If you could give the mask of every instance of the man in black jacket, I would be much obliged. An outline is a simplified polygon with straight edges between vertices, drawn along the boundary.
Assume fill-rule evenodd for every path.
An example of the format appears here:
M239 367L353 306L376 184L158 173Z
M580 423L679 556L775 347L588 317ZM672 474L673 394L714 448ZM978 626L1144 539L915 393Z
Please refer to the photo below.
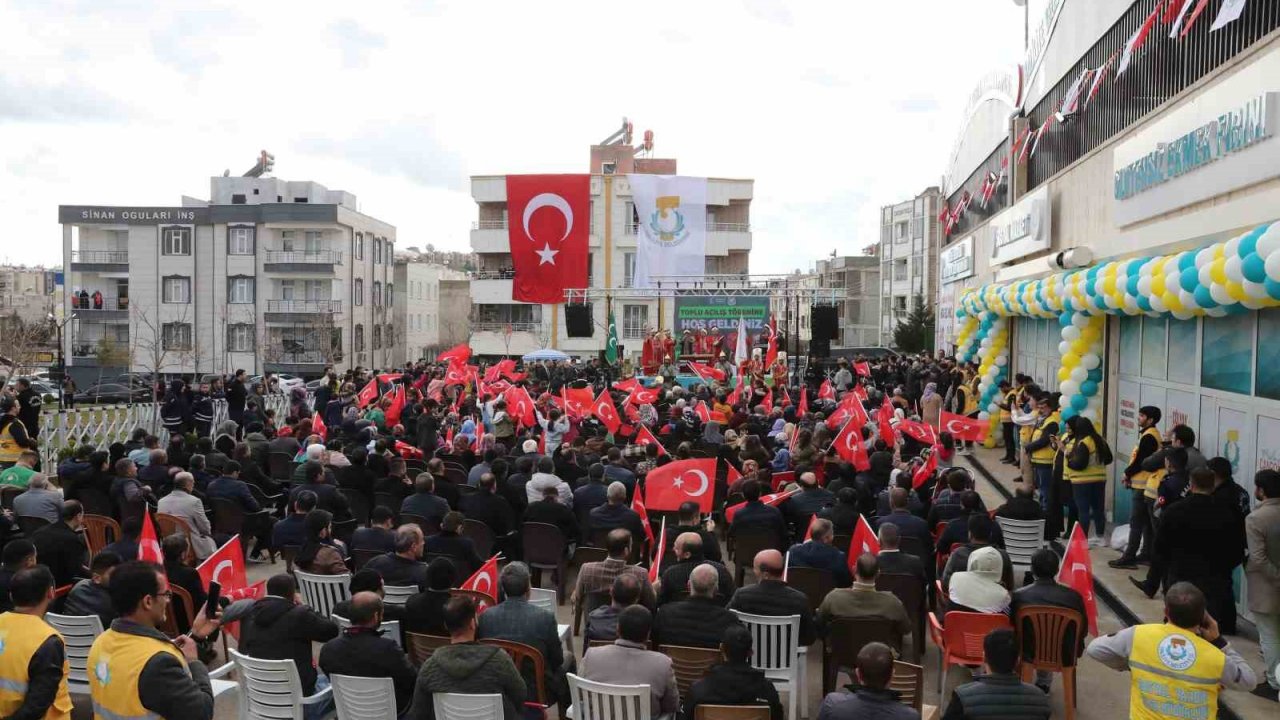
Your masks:
M952 546L957 543L963 544L967 541L969 519L979 515L988 517L981 505L980 497L976 491L966 491L960 495L963 511L961 515L949 521L937 540L937 548L944 553L949 552ZM998 524L992 521L992 538L991 543L997 547L1003 547L1003 536Z
M441 525L441 532L426 539L425 552L432 555L442 555L451 558L457 567L461 576L468 577L483 564L484 560L479 557L472 538L461 535L461 529L465 518L461 512L452 511L445 515Z
M934 543L931 531L926 521L908 510L909 498L914 496L914 493L901 487L890 488L889 498L890 512L877 520L877 527L881 527L888 522L897 525L900 538L916 538L924 554L922 560L926 559L931 562L934 556Z
M397 713L403 714L411 703L417 674L407 657L393 639L385 637L379 627L383 619L383 601L375 592L359 592L353 596L348 609L351 624L340 636L325 643L319 653L319 667L328 677L335 674L371 678L390 678L393 682Z
M1009 613L1014 618L1020 608L1032 606L1048 606L1065 608L1079 612L1081 622L1078 638L1069 632L1064 637L1062 650L1064 663L1083 654L1088 627L1088 621L1084 601L1079 592L1056 581L1059 568L1059 559L1056 553L1048 548L1040 548L1032 556L1030 565L1034 583L1013 591ZM1036 671L1036 685L1048 694L1053 673ZM1032 650L1033 635L1029 624L1025 627L1023 657L1029 657Z
M358 528L353 533L350 545L350 551L364 550L380 552L394 552L395 536L392 530L394 517L391 509L383 506L378 506L373 508L370 514L369 526Z
M263 659L286 659L295 662L304 695L310 695L328 685L327 677L318 685L318 676L312 657L312 643L329 641L338 635L339 629L335 622L320 615L300 601L293 577L287 574L278 574L267 580L266 595L259 600L248 599L235 602L226 608L222 621L227 624L241 619L239 650L248 656Z
M25 427L28 435L33 441L38 440L39 430L39 418L41 411L42 402L40 394L33 389L28 378L19 378L15 384L17 391L16 397L19 406L18 417Z
M725 605L733 595L736 589L733 576L724 565L705 558L701 536L695 533L685 533L676 537L673 549L677 561L662 572L657 590L657 602L659 606L675 600L682 596L687 589L692 571L698 566L709 565L716 571L718 579L714 597L715 604Z
M335 520L344 520L350 518L349 504L345 496L335 485L326 482L325 466L321 462L313 460L309 460L303 463L302 473L305 483L294 488L290 495L291 502L296 500L298 494L303 491L310 491L315 493L317 497L317 507L333 514Z
M729 532L731 536L747 528L761 528L771 531L776 538L776 542L780 545L790 539L782 512L776 507L764 504L760 499L763 491L759 482L751 480L744 483L742 490L746 502L745 506L738 508L730 525Z
M439 523L451 509L448 503L434 492L435 488L435 477L426 471L417 475L414 482L414 493L406 497L401 504L400 512L414 515Z
M681 707L680 720L693 720L698 705L767 705L770 709L771 720L784 720L784 711L775 686L765 677L763 672L752 667L750 662L752 654L752 637L750 632L738 623L725 628L719 648L725 661L712 667L704 677L693 684Z
M426 564L419 560L423 553L424 537L422 530L418 525L413 523L400 526L395 532L395 552L386 554L370 559L363 567L379 572L386 585L399 586L416 586L420 592L427 587Z
M559 503L559 492L556 486L548 486L542 490L542 499L528 505L524 514L524 522L540 523L553 525L559 528L564 535L567 544L578 541L582 535L572 510Z
M721 551L718 540L714 532L707 530L702 520L699 505L692 501L686 501L679 506L677 518L677 525L674 529L669 527L667 532L668 538L675 538L685 533L697 533L702 539L703 553L707 560L722 562Z
M57 586L72 584L77 578L89 578L91 574L86 566L87 547L82 533L84 512L80 501L68 500L62 504L62 521L42 528L33 534L32 541L36 548L39 561L51 569Z
M225 395L228 408L228 418L242 427L244 426L243 418L245 405L247 397L247 391L245 385L245 370L237 369L232 379L227 386Z
M495 539L494 552L500 552L509 548L514 539L511 535L516 527L515 512L507 499L497 492L497 480L492 472L481 473L477 492L461 496L459 501L461 510L466 518L482 522L490 528Z
M917 578L923 586L931 579L931 568L926 567L919 557L900 550L900 532L898 526L890 521L880 525L878 536L881 551L877 554L880 574L910 575Z
M634 538L645 537L643 524L638 514L627 505L627 486L618 480L609 484L607 491L607 503L590 511L589 516L588 539L620 527L629 530Z
M812 609L806 594L788 585L782 580L784 561L781 553L773 548L757 552L752 565L759 582L739 588L729 601L728 609L757 615L774 616L800 615L799 645L809 646L816 638Z
M708 563L704 563L691 570L688 583L689 598L660 606L653 630L654 644L681 644L686 646L712 648L718 647L726 627L739 624L736 614L716 603L717 570Z
M961 685L954 690L941 720L965 720L972 718L1014 717L1029 720L1048 720L1052 713L1048 695L1032 684L1022 682L1016 671L1019 653L1016 637L1012 629L998 629L989 633L984 640L984 668L987 672L972 682Z
M10 586L15 575L20 571L27 568L35 567L37 563L37 551L31 541L24 539L14 539L9 541L4 545L2 553L3 565L0 569L0 612L6 612L12 610L14 606L10 596Z
M861 720L865 718L874 718L878 720L918 720L921 716L914 709L900 702L897 693L890 690L888 686L893 674L894 650L881 642L871 642L862 647L856 658L855 678L857 682L848 686L849 692L840 691L829 693L822 702L819 715L823 720Z
M994 511L996 516L1019 520L1037 520L1045 517L1044 512L1039 503L1034 496L1034 487L1028 483L1020 483L1015 486L1014 496Z

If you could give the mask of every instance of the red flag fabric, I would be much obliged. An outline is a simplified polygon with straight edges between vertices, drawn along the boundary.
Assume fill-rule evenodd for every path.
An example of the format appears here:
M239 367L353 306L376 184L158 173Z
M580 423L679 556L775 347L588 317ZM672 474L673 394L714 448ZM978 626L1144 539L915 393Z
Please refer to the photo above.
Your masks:
M469 366L459 363L451 363L446 370L445 379L445 386L466 384L470 378Z
M565 288L584 288L587 284L590 205L590 175L507 175L506 180L508 218L508 235L514 275L512 297L515 301L535 303L563 303Z
M807 527L807 529L802 542L809 542L812 538L813 527L815 522L818 518L816 514L811 517L810 522Z
M954 439L978 442L984 441L988 433L988 423L980 420L953 413L942 411L940 415L940 430L951 434Z
M789 491L773 493L760 497L760 502L767 505L776 507L792 496L802 491L798 488ZM738 510L746 506L747 502L743 502L727 507L724 512L726 521L731 523Z
M864 446L861 431L862 425L854 420L846 423L834 439L833 444L839 457L846 462L853 464L858 471L865 471L870 469L869 457Z
M1079 592L1084 601L1090 635L1097 636L1097 605L1094 593L1092 568L1087 539L1078 522L1073 528L1072 534L1061 564L1057 581Z
M377 378L380 383L389 384L396 380L402 379L404 373L384 373L377 375Z
M782 404L784 408L793 404L787 388L783 386L782 391Z
M898 429L906 435L926 445L933 445L937 443L937 434L932 426L922 422L918 422L908 419L899 420Z
M1117 70L1117 78L1127 70L1134 53L1142 47L1154 24L1160 15L1161 3L1158 2L1143 23L1127 41L1124 47ZM1183 32L1184 35L1196 18L1197 14L1201 11L1207 0L1201 0L1200 4L1188 22Z
M913 489L918 489L925 484L932 475L938 469L938 453L935 447L929 454L928 458L915 472L912 477L912 485Z
M819 399L828 400L836 400L836 391L834 385L829 378L824 380L819 389L818 396Z
M799 418L809 413L807 391L807 386L802 386L800 392L800 397L797 410Z
M137 558L142 561L151 562L163 566L163 557L157 537L155 527L148 507L144 511L143 525L138 540L138 550Z
M313 415L312 432L317 435L323 440L327 440L327 427L323 421L322 412L318 412Z
M639 380L633 377L617 382L612 385L613 389L625 392L629 392L636 388L641 386Z
M860 403L866 403L869 399L865 388L862 385L858 384L851 387L850 394Z
M855 362L853 365L855 373L860 376L867 377L871 376L870 366L868 362Z
M722 370L710 365L694 361L688 361L688 366L692 369L694 373L705 379L710 378L722 383L726 378L726 373Z
M518 386L511 386L504 395L507 405L507 411L520 426L527 427L532 427L536 426L535 404L525 388Z
M864 516L860 515L853 533L847 555L848 564L851 571L855 569L857 558L864 553L870 553L877 556L880 551L880 545L877 537Z
M424 454L422 450L405 442L397 440L394 445L395 450L403 459L424 459Z
M447 362L450 364L465 365L471 357L471 349L467 343L461 343L441 353L437 356L437 362ZM513 366L515 361L511 361Z
M777 492L782 487L790 483L795 482L795 471L789 470L790 471L776 472L772 474L772 484L770 488L770 492Z
M676 511L684 501L698 502L701 513L711 512L715 489L716 458L677 460L649 471L646 479L647 505L661 511Z
M621 423L621 419L609 391L603 389L591 407L592 414L604 424L610 433L617 433Z
M649 542L652 544L654 540L652 529L644 502L642 489L638 487L634 491L631 508L640 518L642 527Z
M776 361L778 353L777 340L777 336L776 317L771 315L768 330L768 340L765 359L765 367L772 368Z
M772 389L766 387L764 390L764 396L760 404L764 408L766 416L767 415L771 414L774 408L774 398Z
M1184 38L1196 21L1206 8L1208 4L1208 0L1199 0L1192 11L1189 17L1186 17L1186 7L1183 8L1181 16L1179 16L1171 32L1170 37L1172 38L1174 32L1178 31L1181 24L1181 31L1178 35L1179 39ZM1183 25L1184 16L1187 20Z
M625 402L629 404L639 405L646 404L652 404L658 400L659 393L656 388L649 388L637 387L632 389Z
M207 590L211 582L219 582L223 596L233 597L236 592L243 594L249 587L244 561L244 554L239 537L237 534L224 544L197 567L203 587Z
M470 590L488 595L496 603L498 584L498 569L497 564L498 554L491 557L461 585L460 589Z
M669 454L661 443L648 427L641 425L637 431L634 444L642 446L646 446L651 444L657 446L659 456L665 456Z
M659 575L662 561L665 553L666 536L665 521L666 519L664 515L660 529L658 540L648 573L650 584L657 582Z
M1174 22L1181 14L1184 6L1190 0L1169 0L1165 5L1164 12L1161 21L1164 24L1169 24Z
M504 359L486 368L483 378L487 382L495 382L500 378L514 371L515 367L515 361L511 359ZM466 363L465 359L459 363Z
M450 425L446 433L445 443L447 447L452 448L454 440L455 434L454 426Z
M892 421L896 415L887 395L883 398L881 406L877 413L877 421L880 438L887 443L896 443L897 437L893 427Z
M371 379L359 392L356 397L357 406L362 409L376 400L379 396L378 385L376 379Z
M406 397L405 390L403 385L398 385L390 405L385 412L386 425L390 428L400 423L401 418L406 402Z
M734 407L739 403L741 393L743 385L741 376L739 375L736 380L734 390L726 396L726 402L729 406Z
M865 409L855 394L850 393L845 396L832 414L825 422L828 428L832 430L838 430L851 420L855 423L858 430L869 422L869 417Z
M711 421L711 413L709 408L704 401L699 401L695 408L695 413L701 422L705 423Z
M592 406L594 399L590 388L570 388L564 387L562 391L565 412L571 418L579 420L588 409Z
M1102 66L1095 72L1084 102L1085 109L1100 90L1112 64L1117 56L1114 52Z

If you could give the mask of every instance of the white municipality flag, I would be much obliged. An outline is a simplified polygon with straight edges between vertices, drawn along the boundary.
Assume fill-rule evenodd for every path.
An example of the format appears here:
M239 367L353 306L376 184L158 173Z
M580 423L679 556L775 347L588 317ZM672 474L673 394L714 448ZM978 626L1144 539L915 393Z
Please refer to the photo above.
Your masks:
M749 351L747 343L747 336L744 318L741 316L739 317L734 360L735 366L739 366L743 361L749 359Z
M634 288L656 287L657 281L666 278L695 281L703 279L705 268L707 178L694 177L630 174L628 178L638 219L637 250L634 274Z

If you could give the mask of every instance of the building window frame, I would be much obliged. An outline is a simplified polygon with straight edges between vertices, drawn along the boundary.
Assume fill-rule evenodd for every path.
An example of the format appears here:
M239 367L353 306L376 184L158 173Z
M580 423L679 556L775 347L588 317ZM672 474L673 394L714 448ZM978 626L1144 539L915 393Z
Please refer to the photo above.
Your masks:
M355 278L353 284L353 306L364 306L364 284L362 278Z
M162 278L162 304L191 304L191 276L169 275Z
M256 297L256 284L254 276L242 275L233 275L227 277L227 304L254 304Z
M250 256L255 254L256 246L256 225L232 225L227 228L227 255Z
M256 351L256 328L253 324L243 323L234 323L227 325L226 343L228 352L249 353Z
M192 252L193 238L194 233L192 226L182 225L172 225L168 226L160 226L161 254L167 256L190 256Z
M193 327L191 323L174 322L163 324L161 333L162 349L166 351L190 351L193 346Z
M643 339L645 330L649 323L649 306L642 304L623 304L623 337L628 340Z

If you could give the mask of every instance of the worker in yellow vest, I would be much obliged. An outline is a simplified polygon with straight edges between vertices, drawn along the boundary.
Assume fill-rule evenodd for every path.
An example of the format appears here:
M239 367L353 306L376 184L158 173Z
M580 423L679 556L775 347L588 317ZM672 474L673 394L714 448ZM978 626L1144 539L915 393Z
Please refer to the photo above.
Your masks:
M29 436L24 425L18 416L19 410L19 404L13 396L0 396L0 469L4 469L12 466L18 462L24 449L38 450L37 442Z
M1017 390L1012 387L1008 380L1002 379L998 385L999 392L996 401L999 411L999 419L1001 424L1005 453L1001 461L1006 464L1018 464L1017 452L1016 427L1012 418L1012 409L1017 401Z
M1053 479L1053 469L1057 450L1054 444L1059 433L1060 419L1057 400L1052 394L1045 392L1036 398L1037 420L1032 430L1030 438L1024 449L1030 461L1035 485L1040 495L1041 508L1048 514L1051 486Z
M1170 587L1165 596L1165 622L1131 626L1117 633L1094 639L1086 649L1088 655L1110 668L1131 673L1130 705L1127 717L1133 720L1199 718L1216 720L1220 687L1248 691L1257 683L1254 671L1220 634L1215 619L1205 611L1206 603L1203 593L1190 582L1179 582Z
M15 609L0 615L0 717L7 718L57 720L71 718L72 705L67 684L69 665L62 636L43 619L53 597L54 579L47 567L35 566L18 571L10 580L9 591Z
M212 632L219 623L206 617L202 607L193 623L191 633L171 640L156 628L164 619L172 598L167 579L159 566L141 561L132 561L115 567L110 582L112 603L119 615L110 628L95 640L88 655L87 670L96 720L151 720L158 717L186 720L211 720L214 710L213 695L207 669L197 658L197 641Z
M1113 568L1136 569L1138 561L1144 562L1150 559L1154 538L1153 511L1155 498L1146 498L1145 491L1149 483L1158 486L1162 471L1149 472L1142 469L1142 463L1162 448L1162 437L1157 427L1163 415L1159 407L1143 406L1138 412L1139 438L1131 454L1130 462L1124 471L1124 484L1132 491L1129 525L1129 539L1121 557L1107 563Z
M1067 432L1062 438L1061 447L1064 457L1063 476L1070 484L1079 520L1090 547L1099 547L1105 545L1105 491L1107 475L1106 466L1113 462L1113 454L1105 439L1097 432L1091 420L1078 414L1065 421ZM1089 531L1091 520L1095 525L1096 535L1089 538Z

